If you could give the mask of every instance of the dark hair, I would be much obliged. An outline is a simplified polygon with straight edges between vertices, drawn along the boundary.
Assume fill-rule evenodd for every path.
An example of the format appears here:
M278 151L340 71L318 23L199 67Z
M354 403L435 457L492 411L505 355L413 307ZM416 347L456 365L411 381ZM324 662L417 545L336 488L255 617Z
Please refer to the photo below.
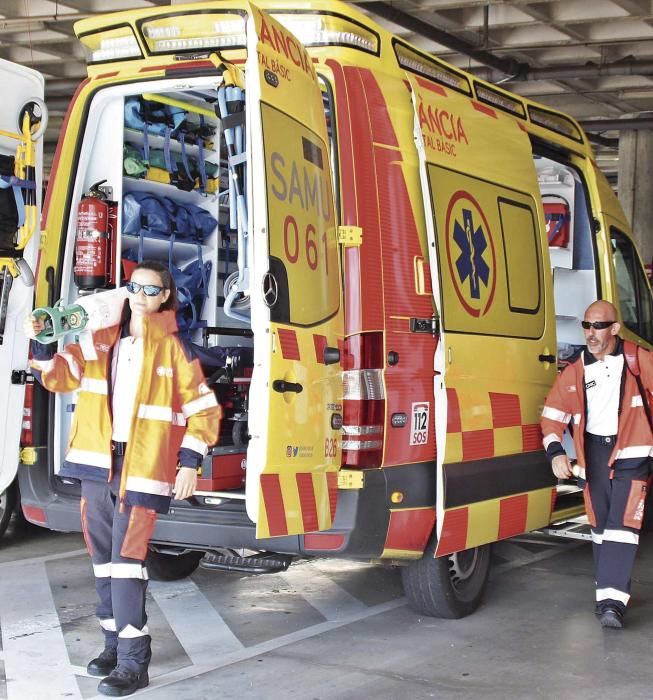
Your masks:
M176 284L167 266L160 262L155 260L144 260L133 269L132 273L140 269L149 270L158 274L164 288L170 290L168 298L160 307L159 311L170 310L177 310L178 306L178 298Z

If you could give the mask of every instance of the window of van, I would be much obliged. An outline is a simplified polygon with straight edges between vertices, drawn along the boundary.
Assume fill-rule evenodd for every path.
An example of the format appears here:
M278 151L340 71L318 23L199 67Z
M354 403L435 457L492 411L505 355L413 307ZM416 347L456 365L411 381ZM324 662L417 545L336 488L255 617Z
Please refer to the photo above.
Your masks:
M611 227L610 233L620 306L624 325L630 330L646 341L653 343L653 307L650 287L643 270L633 243L618 229Z
M508 305L512 313L536 314L540 306L541 284L541 269L538 240L534 214L531 208L524 204L499 198L499 213L503 238L506 269Z
M274 290L275 302L271 307L272 321L300 326L310 326L321 322L336 313L339 307L339 277L335 206L331 179L329 147L316 133L269 105L262 104L263 131L269 210L269 241L270 269L278 289ZM273 226L270 222L282 222Z

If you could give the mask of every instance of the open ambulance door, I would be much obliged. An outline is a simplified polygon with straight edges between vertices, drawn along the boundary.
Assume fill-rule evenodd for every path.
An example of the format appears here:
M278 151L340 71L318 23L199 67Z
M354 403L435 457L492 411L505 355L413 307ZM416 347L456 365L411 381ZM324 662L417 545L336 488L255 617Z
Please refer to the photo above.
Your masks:
M247 60L246 64L249 238L251 321L254 334L254 367L250 395L246 496L247 513L257 526L257 537L262 538L326 530L332 526L337 500L337 474L341 460L342 378L339 354L344 329L337 235L328 141L321 91L311 58L296 38L273 19L251 4L247 27Z
M437 452L437 546L434 554L438 557L468 550L469 570L459 559L458 564L470 577L476 560L474 548L549 524L554 480L542 448L539 421L542 402L556 375L556 341L547 245L543 232L543 214L530 142L518 120L470 99L471 89L461 76L458 90L410 75L415 113L415 136L418 149L435 301L440 317L440 339L435 358L435 405Z
M3 103L0 109L0 219L0 397L0 495L11 484L16 474L19 462L19 444L22 422L28 352L28 342L22 331L22 324L33 304L33 275L38 255L42 174L42 141L40 137L45 129L44 82L42 76L34 70L0 59L0 83L3 87ZM19 163L12 174L8 157ZM12 229L14 219L19 227L15 236Z

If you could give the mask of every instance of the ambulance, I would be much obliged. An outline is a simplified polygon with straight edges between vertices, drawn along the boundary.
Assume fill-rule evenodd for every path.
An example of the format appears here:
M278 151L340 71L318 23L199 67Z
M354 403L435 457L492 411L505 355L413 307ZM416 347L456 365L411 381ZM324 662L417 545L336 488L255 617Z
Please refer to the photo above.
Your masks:
M64 311L77 299L121 289L137 261L155 258L168 264L181 290L180 329L194 342L225 414L219 440L203 461L197 492L158 519L147 563L153 576L168 579L186 576L197 567L256 572L282 571L296 556L340 557L400 566L407 599L422 614L454 618L470 614L481 602L489 573L491 544L582 513L578 499L557 485L543 452L538 422L543 402L561 363L585 342L580 323L588 303L604 298L617 304L625 336L650 347L653 337L652 296L624 214L594 158L586 136L573 118L478 79L420 50L382 28L354 7L332 0L213 1L136 10L81 20L74 27L88 57L88 73L71 102L55 155L44 204L34 304ZM49 395L34 385L25 399L23 429L6 436L2 486L18 478L25 518L52 530L79 531L79 482L59 476L76 395ZM2 365L3 393L16 399L27 377L27 351L22 340ZM25 299L11 294L10 314L24 311Z

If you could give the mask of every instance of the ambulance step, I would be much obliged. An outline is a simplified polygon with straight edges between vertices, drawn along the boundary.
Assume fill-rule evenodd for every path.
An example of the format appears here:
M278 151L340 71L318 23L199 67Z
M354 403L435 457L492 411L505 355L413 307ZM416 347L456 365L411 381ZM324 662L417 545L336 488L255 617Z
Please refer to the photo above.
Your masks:
M575 522L571 521L569 522L557 523L537 531L543 534L568 539L575 539L591 541L591 531L589 523L585 522Z
M232 552L208 551L200 562L200 568L247 573L275 573L287 570L293 559L292 555L267 552L258 553L247 556L242 556Z

